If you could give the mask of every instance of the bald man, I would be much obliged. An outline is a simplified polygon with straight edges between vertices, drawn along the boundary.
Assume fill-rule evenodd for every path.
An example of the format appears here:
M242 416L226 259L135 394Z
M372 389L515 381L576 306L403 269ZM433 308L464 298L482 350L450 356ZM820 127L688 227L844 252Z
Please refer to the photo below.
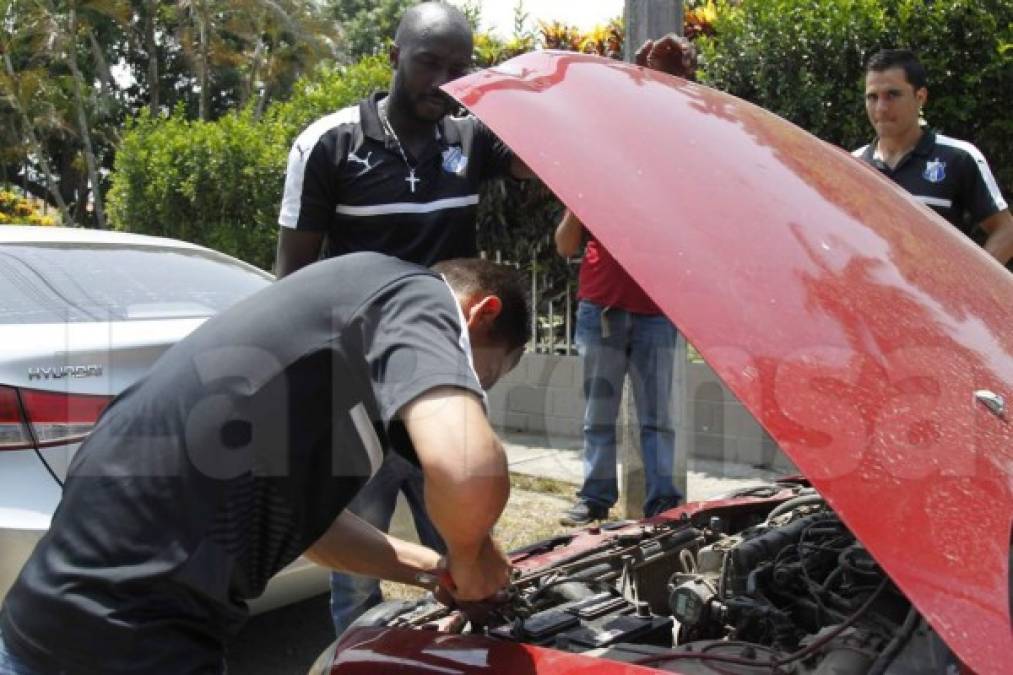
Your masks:
M531 177L529 170L474 116L450 116L459 106L440 90L440 86L467 73L472 67L472 31L464 15L452 6L428 1L410 8L402 17L389 56L393 72L390 94L381 92L314 122L297 137L290 154L280 220L276 274L281 278L319 259L361 251L376 251L427 266L447 259L477 256L476 223L480 183L500 176ZM399 457L390 455L379 472L349 508L377 529L388 530L399 491L403 492L410 507L421 543L443 552L444 544L425 511L421 472ZM382 599L378 582L372 578L337 573L332 576L332 616L339 636L352 621Z
M480 184L485 180L509 174L527 178L531 173L474 116L450 117L458 107L439 87L469 72L472 64L472 33L466 18L455 7L430 1L409 9L401 20L389 57L393 70L390 95L380 91L354 105L319 119L301 133L291 148L281 213L277 257L277 274L280 278L320 258L367 250L380 252L427 266L448 258L477 256L475 229Z

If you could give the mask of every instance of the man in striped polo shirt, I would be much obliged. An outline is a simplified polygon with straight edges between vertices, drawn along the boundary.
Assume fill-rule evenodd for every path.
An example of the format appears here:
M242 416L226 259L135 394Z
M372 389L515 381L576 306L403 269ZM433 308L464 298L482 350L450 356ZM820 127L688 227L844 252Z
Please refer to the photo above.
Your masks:
M427 266L444 260L477 256L476 221L481 182L505 175L526 179L534 175L474 116L454 116L457 105L439 87L467 73L472 65L472 32L464 15L451 5L427 1L409 9L400 21L389 57L394 71L389 95L383 91L314 122L298 136L290 152L280 220L276 271L279 279L323 257L333 257L359 251L375 251ZM422 544L443 552L444 544L425 511L421 471L392 452L376 475L351 504L350 510L381 530L388 530L399 490L406 496ZM338 635L366 609L382 600L377 580L334 572L332 576L332 615Z
M979 228L985 234L984 249L1004 265L1013 257L1013 217L984 156L973 144L946 136L920 124L920 112L928 97L926 71L913 53L907 50L885 49L873 54L866 66L865 96L867 113L878 136L871 143L854 151L854 155L880 171L967 235L973 237Z

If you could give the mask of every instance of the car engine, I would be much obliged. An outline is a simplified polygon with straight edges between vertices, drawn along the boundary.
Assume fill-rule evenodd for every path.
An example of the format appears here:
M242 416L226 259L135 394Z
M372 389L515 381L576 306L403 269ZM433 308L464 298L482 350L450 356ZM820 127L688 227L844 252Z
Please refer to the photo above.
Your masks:
M748 673L835 674L947 672L957 664L949 650L815 490L803 484L786 482L744 490L724 497L720 505L672 520L626 521L589 529L597 544L568 554L573 538L564 535L512 553L515 562L553 552L562 554L550 564L517 574L504 604L449 609L430 596L417 601L384 603L362 616L356 625L400 627L477 634L687 674Z

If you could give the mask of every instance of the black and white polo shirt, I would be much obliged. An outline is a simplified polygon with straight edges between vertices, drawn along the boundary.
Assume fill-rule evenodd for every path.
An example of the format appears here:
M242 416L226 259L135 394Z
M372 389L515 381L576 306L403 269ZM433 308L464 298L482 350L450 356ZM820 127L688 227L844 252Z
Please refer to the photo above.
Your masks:
M507 173L512 153L475 116L446 117L438 123L433 141L418 158L414 158L414 176L394 139L385 134L376 106L387 94L381 92L313 123L298 136L290 152L282 206L279 221L283 227L327 233L326 257L358 251L377 251L426 266L454 257L473 257L477 254L476 220L480 183Z
M876 141L856 150L852 154L877 169L966 234L972 235L974 228L988 217L1008 207L984 156L973 144L946 136L925 128L918 144L894 169L875 157Z

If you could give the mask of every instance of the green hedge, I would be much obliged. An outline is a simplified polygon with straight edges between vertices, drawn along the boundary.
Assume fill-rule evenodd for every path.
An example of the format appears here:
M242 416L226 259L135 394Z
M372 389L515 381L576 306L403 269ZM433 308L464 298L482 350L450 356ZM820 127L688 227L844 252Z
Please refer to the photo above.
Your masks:
M278 185L284 180L285 154L282 144L246 113L228 115L214 122L189 121L179 112L166 119L153 118L144 113L129 125L117 154L112 187L109 194L109 218L115 229L177 238L197 243L235 255L263 267L270 264L275 231L265 226L278 209Z
M874 52L885 47L903 47L916 51L929 72L929 100L924 110L927 121L942 132L974 142L986 155L1008 197L1013 191L1013 50L1003 47L1013 42L1013 2L1006 0L826 0L811 3L794 0L743 0L739 6L720 6L714 36L698 40L703 62L702 81L763 106L830 142L851 149L864 145L875 134L868 122L863 104L864 62Z
M386 86L390 76L389 67L382 58L369 58L350 68L324 67L299 84L292 100L275 106L259 121L248 111L230 114L210 123L188 120L180 109L167 118L154 118L144 113L129 124L118 151L108 200L110 221L115 229L177 238L198 243L233 255L269 270L273 264L277 231L277 218L282 195L288 151L296 135L314 119L352 103L372 91Z

